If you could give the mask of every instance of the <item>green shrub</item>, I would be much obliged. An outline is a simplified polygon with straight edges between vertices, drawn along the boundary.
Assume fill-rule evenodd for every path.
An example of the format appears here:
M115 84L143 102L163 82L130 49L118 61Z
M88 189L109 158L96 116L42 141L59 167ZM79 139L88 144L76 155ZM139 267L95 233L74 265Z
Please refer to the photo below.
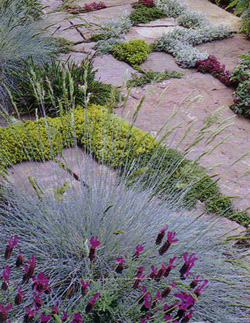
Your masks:
M165 17L166 16L161 9L155 7L151 7L145 6L141 4L137 4L136 8L133 10L129 16L130 19L133 25L141 23L146 23L151 21L154 20Z
M250 36L250 4L249 0L231 0L230 3L227 8L231 7L230 8L235 6L234 14L237 15L241 15L242 21L242 25L240 31L245 33L248 39Z
M234 113L239 114L240 114L246 117L250 117L250 79L245 81L244 81L239 84L235 92L234 91L233 99L234 103L230 106L230 108Z
M119 60L121 60L133 66L139 65L146 60L151 50L148 44L143 40L137 39L139 40L131 40L127 43L123 43L115 45L112 52L113 56Z
M234 70L231 75L231 76L230 80L237 86L236 90L233 95L233 99L234 103L230 106L230 109L234 111L236 114L240 114L246 116L246 117L250 117L250 50L248 54L240 55L241 58L240 63Z
M58 115L62 106L64 106L66 110L71 108L75 104L94 103L104 105L110 103L112 98L110 94L114 93L116 103L119 99L119 92L116 87L109 84L104 84L98 81L94 80L95 72L93 69L93 60L87 58L82 61L80 66L74 63L70 62L64 64L53 60L51 62L40 65L35 64L32 60L27 62L23 80L18 89L11 91L20 113L29 113L33 114L37 110L42 115L45 113L50 116ZM39 89L42 89L43 94L42 98L38 95ZM43 107L41 109L41 99L43 103Z

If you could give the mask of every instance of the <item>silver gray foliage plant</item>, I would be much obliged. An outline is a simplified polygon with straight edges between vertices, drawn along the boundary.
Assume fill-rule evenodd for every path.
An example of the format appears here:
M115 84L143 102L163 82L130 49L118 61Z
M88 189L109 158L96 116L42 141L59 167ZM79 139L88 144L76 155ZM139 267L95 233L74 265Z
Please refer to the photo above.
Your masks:
M209 22L207 20L202 12L198 11L188 10L186 10L178 16L177 21L178 25L182 26L186 28L196 28L201 27Z
M189 68L194 67L196 62L199 60L203 60L208 58L208 53L200 53L194 46L202 43L225 38L229 37L231 34L230 29L222 25L218 26L214 26L209 24L206 24L201 27L195 29L191 28L189 29L177 27L172 31L168 33L164 34L155 40L154 46L154 50L159 51L164 51L171 54L176 58L178 63L183 67Z
M112 18L107 21L104 25L104 33L107 33L108 38L110 37L117 38L121 38L130 30L131 26L131 22L126 13L127 12L123 12L120 17L116 18Z
M132 25L130 20L126 14L126 12L123 12L119 18L112 18L105 23L101 28L101 34L103 39L98 41L97 42L94 47L94 50L95 48L97 54L107 54L111 52L113 46L122 42L123 39L125 34L129 31Z
M164 14L166 14L167 17L171 17L175 18L187 10L187 5L182 2L183 1L177 0L156 0L155 2L155 6L160 9L163 10Z
M94 49L95 50L97 55L102 55L109 54L111 52L114 45L119 44L123 42L123 40L119 38L110 38L106 40L100 40L95 44Z

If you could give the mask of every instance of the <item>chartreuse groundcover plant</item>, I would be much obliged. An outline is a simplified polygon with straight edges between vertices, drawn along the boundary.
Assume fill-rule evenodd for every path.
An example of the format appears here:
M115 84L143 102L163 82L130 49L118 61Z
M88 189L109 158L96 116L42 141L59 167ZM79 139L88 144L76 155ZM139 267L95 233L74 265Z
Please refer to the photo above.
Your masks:
M220 219L194 215L181 207L183 201L195 182L176 191L175 184L179 183L174 173L182 164L184 157L173 151L166 149L158 163L155 154L160 145L153 138L113 115L99 105L86 109L78 108L72 113L54 119L50 118L24 122L1 130L1 161L2 167L24 160L39 160L52 159L60 165L55 156L64 147L82 146L89 157L98 159L102 167L101 173L91 171L91 163L85 163L85 169L79 168L77 186L68 185L61 198L49 190L39 177L32 180L34 191L21 190L13 185L2 182L0 203L1 221L0 239L2 256L0 262L3 274L0 297L0 322L19 320L25 322L174 322L202 321L207 322L246 322L248 308L242 297L242 290L246 289L246 299L249 295L246 287L249 283L246 269L233 265L237 261L233 248L226 244L217 245L218 237L226 234L226 230L217 223ZM142 172L131 184L131 176L137 169L138 159L144 162L144 168L151 169L151 173ZM168 177L169 181L167 194L160 201L155 192L163 193L162 184ZM104 164L117 168L119 176L115 176L111 167L103 168ZM145 186L145 175L151 185ZM170 154L166 168L166 158L168 151ZM152 163L159 172L152 171ZM8 146L6 136L12 144ZM153 149L154 154L147 155ZM4 178L9 177L3 171Z

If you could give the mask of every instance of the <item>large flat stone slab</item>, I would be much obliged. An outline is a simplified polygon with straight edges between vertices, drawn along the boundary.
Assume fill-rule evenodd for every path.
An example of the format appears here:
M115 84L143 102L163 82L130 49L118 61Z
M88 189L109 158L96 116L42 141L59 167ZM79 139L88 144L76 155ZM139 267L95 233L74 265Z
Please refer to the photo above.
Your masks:
M135 31L137 35L137 38L150 38L153 40L156 38L160 37L164 33L168 33L174 30L177 27L159 27L155 28L149 27L132 27L131 33L133 33ZM127 39L129 39L130 35L130 31L126 36Z
M174 58L170 55L163 52L153 52L149 54L147 59L141 66L143 69L148 70L158 71L160 72L166 70L170 71L184 72L187 71L179 67L176 63Z
M19 189L35 194L35 191L31 184L29 177L37 182L41 188L43 192L47 193L51 192L53 194L56 189L62 186L67 182L69 188L79 189L81 185L87 185L89 188L98 183L98 179L105 178L105 183L112 185L115 183L116 177L116 172L108 167L97 162L89 155L85 153L82 149L76 147L74 148L63 149L63 158L59 155L56 157L66 166L79 177L79 180L76 179L54 161L36 162L25 162L15 165L8 169L8 181Z
M180 0L185 3L186 3L189 9L193 10L197 10L203 12L206 17L208 21L215 25L218 25L223 24L231 28L231 30L236 32L240 29L241 25L241 18L238 17L228 12L216 5L207 0Z
M122 86L123 82L127 80L130 77L131 73L137 72L132 67L125 63L121 61L116 60L112 55L104 55L102 56L98 56L94 58L94 69L97 69L96 75L96 79L98 79L102 82L107 83L118 86Z

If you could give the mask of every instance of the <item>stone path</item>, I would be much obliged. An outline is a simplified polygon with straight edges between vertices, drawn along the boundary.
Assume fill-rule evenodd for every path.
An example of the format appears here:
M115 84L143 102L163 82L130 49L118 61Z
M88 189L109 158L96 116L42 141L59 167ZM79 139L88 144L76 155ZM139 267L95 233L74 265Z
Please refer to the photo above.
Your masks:
M192 93L190 97L192 98L198 95L203 95L201 99L194 103L192 111L184 118L187 109L184 105L174 119L172 125L182 122L173 137L169 138L167 144L175 146L183 135L192 121L197 121L189 137L180 145L179 149L183 150L188 146L202 124L204 119L221 106L227 107L221 113L223 119L234 116L232 111L227 108L232 102L232 91L210 75L197 73L196 71L180 68L171 56L164 53L151 53L146 61L142 66L146 69L161 70L165 69L179 71L185 75L180 79L171 79L155 85L149 85L144 88L137 88L132 90L125 113L129 111L133 104L137 104L145 91L154 90L148 95L143 105L143 109L136 124L140 128L155 134L169 117L173 111L188 94ZM223 164L213 171L213 173L220 173L221 179L219 184L223 192L228 195L240 195L244 199L235 199L235 205L243 209L250 205L250 190L247 177L242 176L250 167L250 160L249 156L232 167L229 166L238 158L249 150L250 134L249 120L236 116L233 120L233 125L225 131L224 135L232 135L229 139L208 156L204 156L201 160L201 164L207 167L211 167L215 164ZM48 23L55 24L50 28L56 37L60 36L75 42L72 53L62 55L61 60L70 59L78 63L92 50L93 43L84 43L84 38L91 34L90 30L82 26L77 30L72 25L83 23L83 19L89 22L102 23L114 17L118 17L125 9L128 14L132 9L130 4L134 2L133 0L106 0L105 4L109 8L80 15L82 19L73 15L62 12L52 11L62 4L62 0L43 0L45 5L46 19ZM199 50L214 54L221 62L226 64L226 68L231 69L238 63L237 55L247 52L250 48L250 42L245 40L242 35L234 35L233 37L225 40L198 45ZM134 71L130 66L123 62L119 62L110 55L97 56L94 61L94 67L98 70L95 77L104 82L121 86L126 72L128 78ZM234 31L238 31L240 24L240 19L212 4L207 0L186 0L187 5L192 9L203 11L209 21L215 24L225 23ZM126 36L126 40L140 38L151 42L169 28L175 24L175 19L166 18L149 23L144 26L134 27ZM211 147L206 147L201 143L195 147L190 155L191 158L195 158L202 152ZM165 91L156 112L155 108L163 90ZM116 114L121 116L121 109L115 109ZM91 2L80 0L79 5ZM222 135L217 137L217 143L222 139Z

